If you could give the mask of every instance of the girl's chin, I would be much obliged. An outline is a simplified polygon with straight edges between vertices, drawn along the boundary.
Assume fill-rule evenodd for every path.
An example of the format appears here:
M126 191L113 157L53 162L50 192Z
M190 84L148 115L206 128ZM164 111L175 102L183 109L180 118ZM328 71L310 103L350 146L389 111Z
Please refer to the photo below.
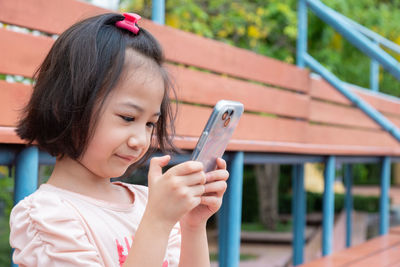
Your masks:
M124 168L117 168L111 172L110 173L109 177L116 178L120 177L124 175L128 169L129 166L128 166Z

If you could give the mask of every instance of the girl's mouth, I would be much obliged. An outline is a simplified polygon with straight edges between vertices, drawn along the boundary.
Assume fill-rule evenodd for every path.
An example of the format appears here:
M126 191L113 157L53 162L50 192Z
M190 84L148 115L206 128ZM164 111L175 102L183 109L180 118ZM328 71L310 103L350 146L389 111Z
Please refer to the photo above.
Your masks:
M116 156L126 161L127 162L133 162L136 158L135 156L127 155L114 154L116 155Z

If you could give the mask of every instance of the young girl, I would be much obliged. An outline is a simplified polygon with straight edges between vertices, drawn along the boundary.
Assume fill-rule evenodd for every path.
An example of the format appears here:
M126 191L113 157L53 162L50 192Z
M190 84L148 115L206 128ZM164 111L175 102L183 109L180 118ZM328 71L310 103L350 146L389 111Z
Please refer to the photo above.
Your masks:
M126 266L153 267L179 266L202 267L209 266L206 226L207 219L220 208L228 176L225 161L217 159L217 170L204 174L202 163L189 161L175 166L163 173L162 168L168 164L171 156L153 157L150 162L148 177L148 187L110 182L110 178L122 176L130 166L136 167L145 161L156 147L164 151L172 146L173 123L169 98L170 85L159 43L144 29L138 27L137 22L140 17L135 14L105 14L87 19L72 26L58 38L35 76L36 82L32 96L25 113L17 128L19 136L31 143L35 141L40 148L57 157L54 171L46 184L41 185L37 191L18 203L12 212L10 220L11 229L10 242L14 250L13 261L20 266Z

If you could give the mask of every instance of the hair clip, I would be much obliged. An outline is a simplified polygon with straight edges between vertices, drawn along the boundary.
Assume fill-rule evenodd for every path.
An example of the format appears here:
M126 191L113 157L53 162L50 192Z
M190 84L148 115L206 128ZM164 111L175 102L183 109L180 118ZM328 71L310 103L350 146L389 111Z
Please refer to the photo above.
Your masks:
M137 14L133 13L125 13L122 15L126 18L124 20L116 22L115 24L117 27L125 29L130 31L135 34L138 34L139 30L139 28L136 23L141 19L141 16Z

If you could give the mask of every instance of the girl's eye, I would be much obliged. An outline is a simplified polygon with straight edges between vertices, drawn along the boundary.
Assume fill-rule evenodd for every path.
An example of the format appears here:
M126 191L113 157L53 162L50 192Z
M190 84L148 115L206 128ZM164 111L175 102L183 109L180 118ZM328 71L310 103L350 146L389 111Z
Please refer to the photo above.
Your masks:
M146 124L148 126L146 127L153 128L157 125L155 124L157 123L149 122Z
M128 122L132 122L136 119L133 117L132 117L120 115L120 116L124 121Z

